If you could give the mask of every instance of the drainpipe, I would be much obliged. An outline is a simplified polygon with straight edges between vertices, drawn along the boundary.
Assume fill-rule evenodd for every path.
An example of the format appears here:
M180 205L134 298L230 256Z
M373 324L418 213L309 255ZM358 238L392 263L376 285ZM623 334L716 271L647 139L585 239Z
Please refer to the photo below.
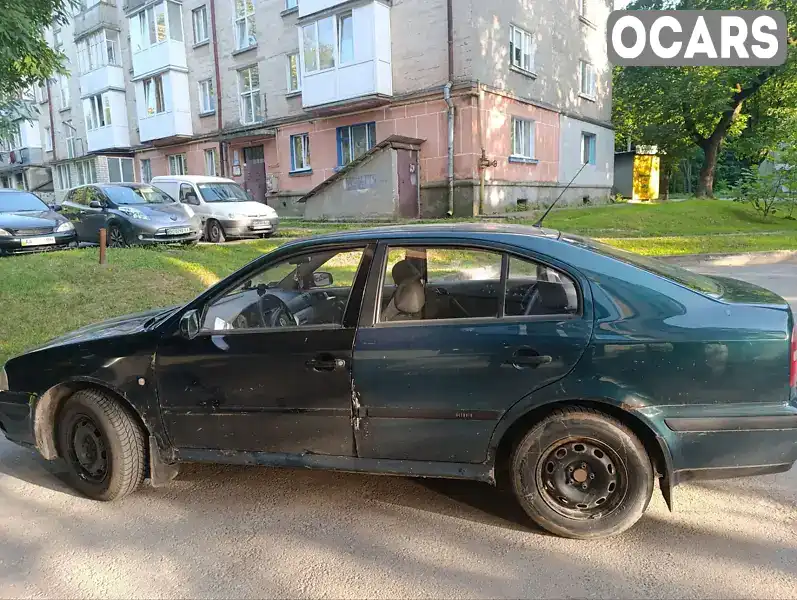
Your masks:
M224 143L222 139L223 121L221 95L222 91L221 84L221 78L219 64L217 31L216 24L216 17L215 0L210 0L210 22L213 39L213 52L215 76L216 106L220 168L222 177L226 176L226 153Z
M448 109L448 174L447 178L448 182L448 207L447 216L453 216L454 208L454 144L455 122L455 112L453 100L451 96L451 92L453 84L454 74L453 56L454 52L453 29L453 0L447 0L448 72L448 81L444 89L444 96Z
M47 83L47 95L49 115L50 132L52 151L52 160L57 161L57 154L55 133L53 105L52 101L51 86L49 77L46 81Z

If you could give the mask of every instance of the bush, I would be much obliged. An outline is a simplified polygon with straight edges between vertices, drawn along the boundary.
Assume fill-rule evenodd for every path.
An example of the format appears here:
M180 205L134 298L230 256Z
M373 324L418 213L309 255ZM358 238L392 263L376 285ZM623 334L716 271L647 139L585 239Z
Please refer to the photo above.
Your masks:
M777 207L784 189L784 170L774 169L762 171L758 166L753 166L750 170L746 169L742 176L733 201L749 203L764 219L777 213Z

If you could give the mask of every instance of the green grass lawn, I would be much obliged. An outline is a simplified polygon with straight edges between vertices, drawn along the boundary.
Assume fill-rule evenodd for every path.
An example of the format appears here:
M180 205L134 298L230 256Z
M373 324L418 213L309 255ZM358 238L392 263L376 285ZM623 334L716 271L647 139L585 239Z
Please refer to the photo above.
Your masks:
M251 260L292 238L343 229L359 228L363 225L296 222L286 221L279 237L271 240L189 248L174 248L109 250L109 265L98 266L96 248L0 259L0 363L13 355L58 335L95 321L137 311L184 302ZM659 205L622 205L585 209L554 210L546 222L547 226L597 238L624 249L651 255L735 252L762 250L797 249L797 222L778 217L762 220L749 208L732 202L692 200ZM512 222L534 223L517 219Z

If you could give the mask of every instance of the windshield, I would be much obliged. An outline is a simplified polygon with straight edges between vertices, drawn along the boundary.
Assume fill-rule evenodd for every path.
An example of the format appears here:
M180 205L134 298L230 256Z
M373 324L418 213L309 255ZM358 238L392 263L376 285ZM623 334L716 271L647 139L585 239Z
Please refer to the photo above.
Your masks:
M633 265L667 279L671 280L696 291L718 298L722 296L722 287L715 280L653 258L640 255L613 247L589 238L572 235L562 237L567 241L581 245L599 253Z
M200 183L197 186L205 202L242 202L252 200L245 190L235 183Z
M30 193L19 191L21 192L5 192L0 195L0 212L9 212L32 211L40 212L50 210L48 206L43 203L38 197Z
M160 190L150 186L142 186L133 188L121 186L117 187L106 187L102 189L113 202L118 205L166 204L174 203L175 201L169 196Z

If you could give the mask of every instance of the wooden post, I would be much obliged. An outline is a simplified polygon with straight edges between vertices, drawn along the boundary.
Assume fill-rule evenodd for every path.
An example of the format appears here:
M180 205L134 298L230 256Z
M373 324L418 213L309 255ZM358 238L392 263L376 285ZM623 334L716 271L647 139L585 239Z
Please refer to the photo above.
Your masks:
M107 263L106 251L107 245L107 232L105 228L101 228L99 231L99 261L102 266Z

